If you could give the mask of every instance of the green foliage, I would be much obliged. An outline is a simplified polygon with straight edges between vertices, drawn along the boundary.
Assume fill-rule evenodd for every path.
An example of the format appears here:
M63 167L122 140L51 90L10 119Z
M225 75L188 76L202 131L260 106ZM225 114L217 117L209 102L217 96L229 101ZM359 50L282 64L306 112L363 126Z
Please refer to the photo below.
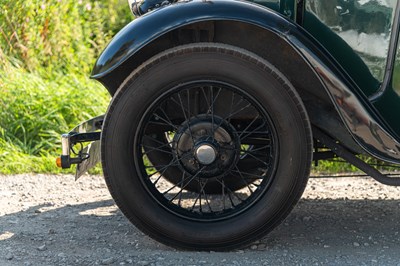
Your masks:
M13 69L13 71L0 71L3 78L2 82L7 84L0 92L0 104L2 107L0 110L0 126L4 129L3 136L4 138L21 147L22 151L28 154L35 155L42 155L43 153L54 152L54 143L58 141L60 132L66 132L81 121L86 120L98 114L104 113L107 105L108 96L104 88L85 77L73 75L73 74L55 76L55 80L46 80L35 74L27 73L20 69Z
M20 60L20 66L31 71L42 69L41 74L47 73L51 74L58 71L79 73L89 73L94 61L111 37L130 20L129 9L125 0L103 0L99 1L83 0L72 1L50 0L34 0L30 1L22 0L11 1L7 0L0 0L0 47L4 55Z
M365 174L361 170L340 158L335 158L335 159L320 161L319 160L318 165L314 166L312 170L313 175L340 175L344 173L352 173ZM357 157L363 161L377 169L379 171L386 173L399 174L399 166L384 162L370 156L366 155L358 155Z
M47 158L51 157L53 167L55 154L59 153L60 141L60 134L67 132L80 122L105 112L108 103L109 97L105 89L98 84L85 77L74 74L54 74L54 80L45 79L36 74L29 73L20 68L12 68L0 71L2 78L0 85L0 137L0 163L2 167L0 172L11 172L22 171L23 167L18 165L21 161L27 166L27 170L31 168L34 161L40 161L39 165L33 167L33 171L50 170ZM29 161L35 156L34 160L30 164Z
M314 175L325 175L335 173L335 174L346 173L355 172L359 172L360 170L354 166L346 162L331 160L325 160L323 161L319 161L317 165L313 167L312 171Z
M80 122L104 113L109 101L109 95L101 85L89 79L91 69L97 57L115 33L131 20L128 6L125 0L102 0L98 1L84 0L71 1L51 0L16 1L0 0L0 169L0 173L47 172L61 172L55 166L55 158L60 152L60 134L67 132Z

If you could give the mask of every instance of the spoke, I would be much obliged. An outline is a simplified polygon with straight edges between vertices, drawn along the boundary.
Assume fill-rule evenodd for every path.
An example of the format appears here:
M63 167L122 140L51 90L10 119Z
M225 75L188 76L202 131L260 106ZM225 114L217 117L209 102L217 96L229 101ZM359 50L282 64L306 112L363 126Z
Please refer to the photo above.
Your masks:
M228 187L226 187L228 191L229 192L230 192L228 195L229 199L230 197L231 199L230 194L232 194L241 202L245 201L243 200L237 195ZM217 177L217 179L214 179L221 184L222 184L221 181L221 179L220 181ZM234 204L233 206L235 206Z
M175 130L179 130L179 128L175 125L171 123L173 122L170 122L165 119L157 114L154 114L155 117L163 121L168 125L172 126ZM156 122L148 121L150 122L148 123L158 123Z
M216 140L215 139L214 134L216 129L214 127L214 102L215 104L214 91L212 85L211 88L211 107L210 105L211 111L212 127L212 141ZM209 109L207 112L208 115L209 111Z
M182 193L179 194L178 205L181 206L182 197ZM182 176L181 181L183 184L185 177L185 172L182 172Z
M157 178L155 182L153 182L153 185L156 185L161 178L164 174L168 168L169 167L165 167L162 171L161 169L161 172ZM174 161L173 159L171 162ZM160 170L157 171L160 172Z
M241 171L240 172L242 175L246 175L255 177L257 178L248 178L248 177L245 179L251 179L256 180L263 179L266 177L264 176L254 174ZM235 172L239 173L238 171L234 170L230 170L233 172Z
M145 168L156 168L156 169L157 171L158 172L162 171L167 168L171 166L173 166L177 165L176 163L178 162L178 158L173 158L175 159L171 160L169 164L165 165L159 165L145 166ZM159 169L157 169L158 167L162 167Z
M159 173L161 171L162 171L166 168L170 167L171 166L179 166L178 161L179 161L185 158L186 157L187 157L191 154L186 154L180 158L174 158L169 164L165 165L157 165L149 166L145 166L145 168L156 168ZM159 167L163 167L159 169L157 169Z
M228 193L228 197L231 203L232 207L232 208L236 207L235 203L233 201L230 193Z
M240 95L240 99L233 107L234 101L234 99L236 94L233 92L232 92L234 96L232 99L230 110L230 112L226 119L228 119L229 122L230 120L230 119L232 116L233 111L244 101L245 101L243 97L241 96Z
M198 195L195 200L190 210L191 211L193 211L196 205L198 200L200 199L201 195L202 194L198 194ZM201 209L201 201L200 203L200 211Z
M260 114L257 114L257 115L246 128L242 131L238 137L241 138L242 134L247 131L260 116Z
M188 113L189 117L186 115L185 110L182 99L180 93L181 92L178 92L178 96L180 103L181 108L182 106L182 111L184 115L186 123L186 124L188 127L189 133L193 143L193 146L195 142L194 137L193 137L191 128L189 120L190 115L190 111L188 109ZM188 107L189 109L189 106Z
M250 153L245 153L247 154L263 164L268 167L269 167L269 164L266 162L262 160Z
M167 123L165 123L158 121L149 121L148 124L151 124L159 126L166 126L170 127L171 125Z
M242 152L241 155L251 154L255 156L266 156L266 154L261 152L256 152L258 151L254 152L253 150L239 150Z
M195 175L191 177L187 183L183 186L182 186L180 190L170 201L171 201L176 198L176 197L180 192L181 194L183 190L195 179L202 170L204 170L205 166L203 166ZM181 184L184 184L180 182L179 183L174 185L173 187L168 190L164 192L163 191L163 196L164 195L173 189Z
M223 202L223 210L227 209L226 208L226 204L225 200L226 202L225 197L226 197L225 194L225 184L224 180L220 180L222 181L221 185L222 183L222 188Z
M218 88L218 90L215 96L214 95L214 87L212 86L210 86L211 94L210 104L209 108L206 113L207 115L210 114L211 116L212 131L212 135L211 137L214 142L214 134L217 129L221 126L222 122L222 120L216 128L215 125L215 109L214 107L217 100L222 90L222 88Z
M237 171L235 172L239 173L240 177L243 181L245 185L246 185L252 195L254 192L250 187L249 185L243 176L241 172L236 165L235 168Z
M230 111L229 115L232 113L234 102L236 94L233 92L232 91L231 96L232 94L231 99ZM230 124L230 120L231 120L229 117L228 121Z
M214 94L214 89L212 88L215 88L211 86L211 103L209 109L208 109L206 114L210 114L210 112L213 117L214 115L214 106L220 94L220 93L222 90L223 89L219 88L217 93L215 97Z
M231 118L242 111L248 108L249 107L253 106L249 103L249 104L245 106L233 113L230 113L228 116L221 120L221 121L218 125L217 127L213 127L213 136L215 132L220 126L221 126L224 120L226 120L230 121Z
M163 170L162 173L161 172L157 178L153 183L154 187L156 185L164 174L168 168L167 168Z
M146 155L154 151L157 151L173 155L174 154L173 152L161 149L161 148L166 147L170 145L169 143L162 145L158 147L154 147L146 145L141 144L143 148L146 148L145 152L142 153L145 154L146 154Z
M199 182L201 187L201 191L204 196L204 198L211 212L214 213L214 211L212 209L210 204L206 193L205 192L204 188L208 182L208 180L207 178L203 185L200 184L203 182Z
M186 110L183 104L183 102L179 91L178 93L177 93L180 104L180 106L182 110L182 112L186 121L188 120L188 115L187 117L186 111L191 112L187 110Z
M152 137L147 135L144 135L143 138L147 138L150 139L150 140L160 144L163 145L165 144L165 142L163 142ZM169 145L175 142L173 142L173 141L171 142L166 143L168 144Z
M204 96L204 98L209 109L210 107L211 109L211 106L208 100L208 98L205 92L204 87L201 87L202 92Z
M193 116L194 116L189 110L184 107L186 106L183 106L183 104L182 99L180 103L175 99L172 97L168 98L173 102L180 108L181 108L185 119L186 119L186 112L188 113L190 117ZM178 97L180 97L180 95L178 92Z
M255 149L251 149L250 151L255 152L253 151L257 151L271 147L271 146L272 145L268 144L266 145L265 145L261 147L259 147Z
M254 155L255 156L268 156L268 153L259 149L257 150L252 150L251 148L243 149L244 148L240 149L240 154L244 155L246 154L250 154L250 153Z
M251 131L244 136L243 138L239 136L240 138L240 140L245 139L251 135L252 134L257 132L257 130L265 126L266 122L265 124L265 120L262 124L263 125L258 126L257 128L252 131ZM270 133L266 131L265 131L266 134ZM265 132L259 132L260 134Z
M171 120L167 114L164 110L164 108L163 110L160 106L158 109L162 112L167 120L172 124L174 124Z
M190 107L190 94L189 89L185 90L187 91L187 108L189 116L190 118L191 116L191 110L192 110L194 109Z
M166 194L175 188L184 183L185 179L182 179L179 183L175 184L167 190L162 193L164 195ZM177 195L183 191L183 189L181 189L170 201L170 202L175 199Z
M248 104L240 109L230 114L228 117L224 118L224 120L230 119L231 118L237 114L248 108L252 106L252 104L248 103L250 104Z

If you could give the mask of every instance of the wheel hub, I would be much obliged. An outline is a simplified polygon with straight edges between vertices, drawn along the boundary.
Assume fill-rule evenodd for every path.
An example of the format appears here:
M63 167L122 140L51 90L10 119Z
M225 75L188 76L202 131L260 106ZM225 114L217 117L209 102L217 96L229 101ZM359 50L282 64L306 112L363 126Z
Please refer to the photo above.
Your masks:
M174 145L175 155L180 163L180 167L185 171L192 175L197 175L198 177L209 178L222 175L234 166L239 158L240 145L236 131L231 125L219 117L215 116L200 115L182 123L180 130L174 135Z

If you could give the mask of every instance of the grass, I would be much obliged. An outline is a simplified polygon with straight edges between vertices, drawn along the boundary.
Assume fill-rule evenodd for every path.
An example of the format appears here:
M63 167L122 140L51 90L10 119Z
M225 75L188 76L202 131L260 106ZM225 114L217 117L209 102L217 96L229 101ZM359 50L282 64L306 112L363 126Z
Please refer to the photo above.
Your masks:
M28 72L20 68L12 67L0 70L1 79L0 84L0 135L0 172L4 174L10 173L33 172L58 172L54 165L54 157L59 153L60 141L60 134L67 132L77 124L94 116L105 113L109 100L108 92L101 85L83 76L72 74L60 75L51 80L43 78L39 75Z
M105 112L110 98L104 87L88 78L92 67L99 54L112 37L126 24L132 19L126 0L84 0L70 1L50 0L14 1L0 0L0 174L35 172L35 173L59 173L60 171L55 165L55 159L60 152L60 134L67 132L80 122Z

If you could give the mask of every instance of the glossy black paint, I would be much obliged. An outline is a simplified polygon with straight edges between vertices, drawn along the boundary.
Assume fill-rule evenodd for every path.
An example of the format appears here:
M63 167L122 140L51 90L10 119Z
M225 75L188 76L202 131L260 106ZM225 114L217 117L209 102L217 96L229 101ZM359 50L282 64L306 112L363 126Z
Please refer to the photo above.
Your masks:
M305 39L303 35L292 32L287 37L292 44L298 49L320 77L342 119L355 140L364 149L373 156L382 160L394 163L399 163L400 157L400 144L395 138L393 134L383 127L383 123L374 109L365 97L360 91L358 94L354 83L349 79L345 75L329 56L325 54L309 39Z
M380 113L395 132L400 136L400 120L398 117L398 112L396 112L400 107L400 96L398 92L396 92L395 87L394 74L396 61L398 59L398 54L396 59L396 54L398 50L399 37L400 29L400 0L397 3L396 15L394 20L392 32L392 36L390 46L388 53L388 60L387 65L385 71L385 75L384 80L379 90L375 94L370 97L370 101L374 104L375 107ZM396 75L398 75L397 69Z
M400 163L400 143L396 140L395 136L380 118L379 115L359 88L323 47L306 31L286 18L266 8L246 2L220 0L222 1L195 1L181 2L149 13L127 25L112 41L98 60L92 74L93 79L106 79L111 72L118 71L119 66L142 48L161 36L177 28L201 21L222 20L228 20L239 21L259 26L261 28L275 33L291 45L314 70L320 79L347 128L359 145L372 155L383 160L395 163Z
M191 1L181 2L152 11L133 21L121 30L114 38L100 56L97 61L92 72L92 78L98 79L106 75L115 69L135 53L145 46L166 33L183 26L202 21L219 20L230 20L243 21L257 25L267 25L272 29L276 29L276 31L285 31L286 24L289 23L282 16L263 7L249 2L241 1L220 0L216 1Z
M393 25L391 36L391 40L388 53L388 58L386 67L385 72L385 76L380 88L377 92L369 97L370 101L374 102L384 95L385 91L391 89L391 83L393 76L393 72L395 64L396 58L397 47L399 35L400 27L400 2L398 2L395 13L396 13L394 20Z

